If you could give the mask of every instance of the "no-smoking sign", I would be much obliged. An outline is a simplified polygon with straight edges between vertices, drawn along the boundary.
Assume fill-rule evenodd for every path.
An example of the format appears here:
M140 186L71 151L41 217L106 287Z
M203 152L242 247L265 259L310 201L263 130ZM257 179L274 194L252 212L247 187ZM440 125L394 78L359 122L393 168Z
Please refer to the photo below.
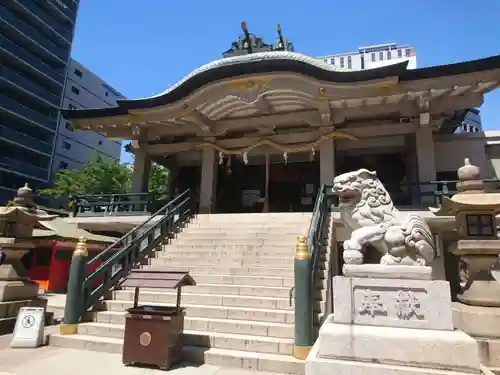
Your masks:
M27 315L23 317L22 321L21 325L22 323L23 328L30 328L34 326L35 322L35 317L32 315Z

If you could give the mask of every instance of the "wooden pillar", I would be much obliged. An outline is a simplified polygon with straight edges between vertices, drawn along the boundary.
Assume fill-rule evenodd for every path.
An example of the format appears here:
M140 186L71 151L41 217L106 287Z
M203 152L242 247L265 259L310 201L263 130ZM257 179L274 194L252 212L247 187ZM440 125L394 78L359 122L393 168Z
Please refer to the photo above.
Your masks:
M335 176L335 139L327 139L320 144L320 184L331 185L333 184L333 180Z
M210 213L213 211L215 204L215 194L217 179L217 172L216 153L214 148L210 147L205 147L202 153L201 182L200 180L200 200L199 213Z
M416 151L418 175L418 182L423 182L436 181L436 166L434 144L432 130L430 127L420 127L416 132ZM421 200L421 204L435 204L435 199L432 194L436 189L436 185L426 184L424 185L420 184L420 192L425 193Z
M132 193L148 193L148 186L151 167L151 161L150 157L145 150L137 149L135 153L134 163L132 177Z

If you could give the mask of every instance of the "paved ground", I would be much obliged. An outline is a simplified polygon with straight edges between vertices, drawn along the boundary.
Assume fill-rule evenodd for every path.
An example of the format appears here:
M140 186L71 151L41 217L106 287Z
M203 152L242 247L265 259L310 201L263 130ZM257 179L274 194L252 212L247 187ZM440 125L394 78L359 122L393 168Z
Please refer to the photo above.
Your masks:
M275 373L259 372L208 365L196 366L183 363L167 372L156 369L133 367L125 367L121 362L121 355L105 353L50 347L42 347L34 349L13 349L9 347L12 335L0 336L0 375L32 375L36 374L51 375L151 375L171 374L176 375L279 375Z

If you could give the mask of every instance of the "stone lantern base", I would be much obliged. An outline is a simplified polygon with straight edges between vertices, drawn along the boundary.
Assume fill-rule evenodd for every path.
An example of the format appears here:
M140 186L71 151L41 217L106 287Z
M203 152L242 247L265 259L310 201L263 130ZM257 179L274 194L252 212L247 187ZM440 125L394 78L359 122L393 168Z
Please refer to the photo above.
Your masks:
M0 266L0 334L11 333L14 327L18 312L23 307L44 307L46 304L46 300L37 298L39 289L37 282L30 281L26 270L20 260L34 245L31 241L0 237L0 247L5 257L3 262Z

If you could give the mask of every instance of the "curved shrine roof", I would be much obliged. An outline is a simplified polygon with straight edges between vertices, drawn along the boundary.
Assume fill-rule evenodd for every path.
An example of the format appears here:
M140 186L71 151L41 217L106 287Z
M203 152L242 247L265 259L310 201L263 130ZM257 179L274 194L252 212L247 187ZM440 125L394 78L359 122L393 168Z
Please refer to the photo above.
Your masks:
M378 68L356 71L341 71L333 66L304 55L292 52L274 51L272 52L256 53L217 60L200 67L161 94L147 98L131 100L118 100L118 106L99 109L69 110L62 110L62 114L68 119L79 119L127 115L129 110L151 108L176 102L182 99L205 85L228 78L234 78L248 75L284 72L292 72L327 82L338 83L354 83L396 77L401 82L472 73L500 68L500 55L469 61L445 65L408 70L406 62L391 65Z

